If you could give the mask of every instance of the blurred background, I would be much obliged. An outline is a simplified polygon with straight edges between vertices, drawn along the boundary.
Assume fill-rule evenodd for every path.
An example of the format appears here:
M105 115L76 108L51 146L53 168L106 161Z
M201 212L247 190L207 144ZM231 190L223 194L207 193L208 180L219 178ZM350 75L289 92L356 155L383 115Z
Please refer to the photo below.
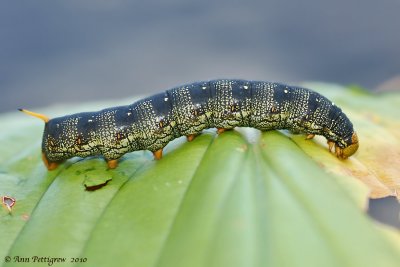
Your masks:
M397 81L396 77L400 72L400 4L399 0L364 1L346 0L330 1L312 0L296 1L292 0L208 1L171 0L167 1L144 1L108 0L32 1L2 1L0 8L0 112L14 111L20 107L33 109L51 104L81 102L105 99L127 99L127 104L134 95L147 95L185 83L216 78L237 78L295 83L313 80L345 84L356 84L372 89L387 89Z
M19 0L15 1L1 1L0 10L0 112L16 111L19 107L33 109L59 103L65 104L110 99L127 99L127 105L134 96L144 96L179 85L195 81L219 78L240 78L254 80L278 81L291 84L307 81L320 81L344 84L357 84L372 90L400 89L400 0L363 1L347 0L326 1L322 0L296 0L202 1L172 0L164 1L91 0L47 1ZM369 215L400 229L399 204L393 197L383 200L371 201Z

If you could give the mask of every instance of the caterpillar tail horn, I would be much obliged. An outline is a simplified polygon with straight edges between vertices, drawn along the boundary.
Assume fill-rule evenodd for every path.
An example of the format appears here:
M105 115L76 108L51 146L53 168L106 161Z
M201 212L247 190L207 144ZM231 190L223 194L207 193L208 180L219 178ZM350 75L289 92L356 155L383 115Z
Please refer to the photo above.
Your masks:
M26 114L33 116L42 120L46 123L50 120L46 115L41 114L37 113L24 109L17 109L20 111Z

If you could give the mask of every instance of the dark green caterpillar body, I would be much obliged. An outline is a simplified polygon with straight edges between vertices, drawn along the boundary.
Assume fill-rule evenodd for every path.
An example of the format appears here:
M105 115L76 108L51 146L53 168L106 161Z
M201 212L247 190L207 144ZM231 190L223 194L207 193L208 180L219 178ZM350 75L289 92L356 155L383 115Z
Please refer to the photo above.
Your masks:
M74 156L85 157L95 155L103 155L112 169L117 166L117 160L126 153L139 150L149 150L153 152L156 158L160 158L162 150L171 140L181 136L186 136L190 140L204 129L210 128L229 129L236 127L252 127L262 130L287 129L295 133L306 133L310 138L316 134L326 136L331 150L334 145L338 157L346 158L354 153L358 147L358 140L352 124L345 114L332 102L323 96L308 89L269 82L237 80L212 80L214 81L199 82L177 87L141 100L130 105L110 108L95 112L85 112L47 120L45 127L42 146L43 158L48 168L53 169L61 162Z

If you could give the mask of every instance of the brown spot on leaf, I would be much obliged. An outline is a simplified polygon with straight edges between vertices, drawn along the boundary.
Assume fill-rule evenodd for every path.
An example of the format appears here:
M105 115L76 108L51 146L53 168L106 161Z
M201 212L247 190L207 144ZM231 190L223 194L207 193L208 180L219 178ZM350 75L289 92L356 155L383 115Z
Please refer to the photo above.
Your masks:
M31 218L30 217L29 214L22 214L21 216L22 220L27 221Z
M111 179L108 180L107 180L103 183L98 184L94 185L91 185L89 186L85 184L84 186L85 186L86 191L95 191L107 185L110 180L111 182Z

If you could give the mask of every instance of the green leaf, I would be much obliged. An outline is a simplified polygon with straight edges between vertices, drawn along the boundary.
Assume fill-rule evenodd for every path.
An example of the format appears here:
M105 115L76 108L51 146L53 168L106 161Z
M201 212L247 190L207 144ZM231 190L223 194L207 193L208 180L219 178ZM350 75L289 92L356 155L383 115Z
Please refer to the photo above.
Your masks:
M162 161L154 161L150 152L140 151L125 155L116 170L108 170L104 161L100 158L72 159L61 165L56 171L47 172L40 159L41 128L39 122L18 113L0 115L0 122L4 130L0 134L0 195L12 196L17 201L11 214L5 209L0 209L0 260L10 255L11 261L1 266L20 266L22 260L29 260L29 266L45 266L49 264L31 257L65 258L64 266L397 266L400 260L399 232L375 224L364 212L366 198L371 190L377 196L393 194L392 189L399 188L399 148L390 143L398 140L393 127L399 124L399 116L395 116L400 98L398 94L377 96L356 90L349 90L335 85L311 84L309 85L335 101L354 122L360 138L360 151L347 161L341 161L328 151L324 139L304 140L304 136L297 136L275 131L261 133L253 128L229 131L217 136L213 130L206 131L190 143L181 137L167 145ZM46 114L62 114L64 107L42 110ZM120 103L85 105L85 110L95 109ZM377 151L382 148L393 157L389 161ZM76 106L68 110L80 111L82 107ZM97 190L89 191L85 189L99 185Z

